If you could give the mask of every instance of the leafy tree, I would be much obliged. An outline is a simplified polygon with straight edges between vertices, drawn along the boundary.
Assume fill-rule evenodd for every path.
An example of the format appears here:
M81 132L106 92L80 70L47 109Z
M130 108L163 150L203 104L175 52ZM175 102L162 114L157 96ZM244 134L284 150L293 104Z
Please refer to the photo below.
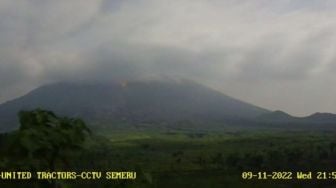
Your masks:
M7 161L6 167L10 167L18 169L33 171L39 170L54 171L64 166L68 166L68 158L73 152L82 149L83 143L85 139L90 133L90 131L82 120L56 116L53 112L39 109L31 111L22 111L18 113L20 124L20 128L9 136L8 146Z

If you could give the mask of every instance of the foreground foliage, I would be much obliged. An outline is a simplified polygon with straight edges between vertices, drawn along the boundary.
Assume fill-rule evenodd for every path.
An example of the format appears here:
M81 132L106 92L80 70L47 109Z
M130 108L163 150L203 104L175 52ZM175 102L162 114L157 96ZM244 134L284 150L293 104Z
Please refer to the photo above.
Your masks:
M151 188L190 187L200 188L207 187L217 188L226 187L330 187L334 185L335 181L273 181L269 180L255 181L242 180L241 175L244 171L334 171L336 154L336 144L333 130L326 131L314 129L314 131L304 130L243 130L223 130L214 132L203 130L149 130L137 129L120 131L115 130L96 132L92 136L82 120L59 117L48 111L36 110L19 113L21 125L20 129L14 132L0 135L0 160L1 170L12 171L24 170L31 171L41 170L52 171L137 171L137 180L104 180L48 181L12 182L0 181L1 187L40 187L88 188L93 187L147 187Z

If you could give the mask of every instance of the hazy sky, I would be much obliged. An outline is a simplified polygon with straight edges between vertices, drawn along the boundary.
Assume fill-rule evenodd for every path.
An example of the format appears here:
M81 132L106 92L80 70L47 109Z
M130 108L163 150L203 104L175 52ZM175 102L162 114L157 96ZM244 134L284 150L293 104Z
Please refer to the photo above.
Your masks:
M336 113L336 0L158 0L0 0L0 103L21 95L43 84L61 81L76 80L123 80L167 78L184 78L198 81L234 97L273 110L280 109L295 115L306 115L316 111Z

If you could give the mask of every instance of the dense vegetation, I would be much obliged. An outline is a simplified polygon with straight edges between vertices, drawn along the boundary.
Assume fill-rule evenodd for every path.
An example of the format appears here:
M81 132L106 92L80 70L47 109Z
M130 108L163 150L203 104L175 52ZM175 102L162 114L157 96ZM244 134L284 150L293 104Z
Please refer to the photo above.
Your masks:
M116 130L97 132L91 135L83 122L78 119L61 118L48 111L36 110L38 111L20 112L20 118L21 126L19 130L1 135L0 139L1 149L1 171L19 170L82 171L137 171L137 180L109 180L43 181L39 180L29 181L1 181L1 187L17 187L20 183L27 187L127 187L219 187L327 187L333 185L332 181L301 181L242 180L241 175L243 171L325 171L332 171L336 163L336 143L335 134L333 130L323 131L263 129L264 130L232 129L228 128L219 131L185 130L151 130L137 129L124 131Z

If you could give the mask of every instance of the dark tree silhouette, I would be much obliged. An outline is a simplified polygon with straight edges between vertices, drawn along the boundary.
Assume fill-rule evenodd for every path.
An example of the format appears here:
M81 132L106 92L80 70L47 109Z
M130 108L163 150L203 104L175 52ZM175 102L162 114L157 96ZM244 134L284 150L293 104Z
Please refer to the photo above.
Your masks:
M61 170L65 166L67 166L69 157L74 151L82 149L83 143L85 139L90 133L90 131L82 120L56 116L53 112L39 109L31 111L22 111L18 114L20 123L20 127L18 131L12 132L8 144L8 156L10 163L5 166L11 166L11 167L25 170L34 171L38 170L51 171Z

